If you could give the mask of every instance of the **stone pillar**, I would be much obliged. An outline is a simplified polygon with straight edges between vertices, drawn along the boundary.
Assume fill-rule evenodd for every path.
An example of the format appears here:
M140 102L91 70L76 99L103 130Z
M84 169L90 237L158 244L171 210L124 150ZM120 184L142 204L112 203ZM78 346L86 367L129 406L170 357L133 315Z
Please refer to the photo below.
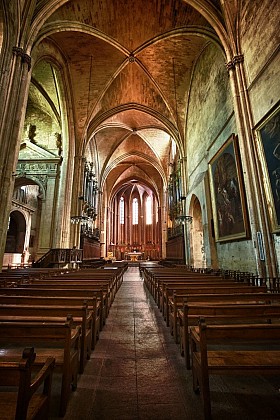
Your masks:
M184 243L184 252L185 264L189 267L191 264L191 260L193 259L191 253L191 246L190 235L189 222L187 218L188 214L186 203L186 198L188 189L187 182L187 157L182 157L179 161L180 167L182 191L181 201L182 207L182 216L186 218L182 222L182 227Z
M162 194L162 198L159 209L157 210L159 211L158 218L160 229L160 241L159 245L161 249L161 257L162 259L166 258L166 252L167 232L167 209L166 205L167 199L167 192L163 192Z
M244 59L243 55L236 55L227 64L227 68L229 72L230 76L239 136L239 144L247 199L252 239L255 246L257 271L261 277L268 276L272 277L276 275L276 265L275 252L269 228L269 221L265 209L266 207L264 195L260 184L259 175L260 172L258 167L256 146L254 140L252 132L253 124L251 107L248 93L246 83L244 67ZM265 261L261 261L257 238L257 232L261 232L263 237L263 241L266 259Z
M81 156L75 156L74 161L74 171L73 182L72 195L71 212L71 216L80 216L82 213L82 199L79 199L79 197L82 197L83 191L83 175L85 159ZM71 247L73 246L80 247L81 223L75 224L71 224L71 230L70 239Z
M47 180L46 193L46 197L42 201L42 205L40 225L39 238L39 243L37 255L37 259L39 258L47 252L52 248L52 240L54 224L55 197L55 178L51 178Z
M1 271L6 240L8 221L11 206L14 183L14 177L19 150L21 134L24 120L26 105L30 80L31 75L29 71L31 66L31 59L21 47L14 47L10 54L10 59L9 70L3 73L1 81L1 86L5 86L5 92L2 92L0 99L4 101L4 106L1 107L2 110L0 132L0 146L1 150L0 163L0 202L6 204L0 206L0 269ZM7 80L2 80L7 77Z

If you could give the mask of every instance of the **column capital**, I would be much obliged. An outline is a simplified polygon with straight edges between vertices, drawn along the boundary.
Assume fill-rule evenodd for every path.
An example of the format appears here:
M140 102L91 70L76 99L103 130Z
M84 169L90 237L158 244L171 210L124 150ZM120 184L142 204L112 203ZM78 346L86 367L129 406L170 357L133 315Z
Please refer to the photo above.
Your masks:
M31 68L31 56L24 52L23 48L21 47L16 46L12 48L12 51L14 55L21 57L22 63L26 63L28 67L28 72Z
M233 57L229 62L225 64L228 71L233 70L234 70L237 64L244 62L244 56L245 55L241 54Z
M244 55L242 54L238 54L240 55L237 55L233 57L233 62L235 66L236 64L244 62Z

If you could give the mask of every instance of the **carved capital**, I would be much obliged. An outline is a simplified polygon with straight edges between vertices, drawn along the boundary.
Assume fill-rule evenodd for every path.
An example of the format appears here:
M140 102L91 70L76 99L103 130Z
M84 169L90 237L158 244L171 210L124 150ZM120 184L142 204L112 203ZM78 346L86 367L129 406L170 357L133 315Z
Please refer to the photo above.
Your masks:
M226 67L228 71L233 70L234 70L237 64L244 62L244 56L245 55L242 54L234 56L232 60L227 63L226 62Z
M235 66L236 64L244 62L244 55L242 54L238 55L237 55L233 57L233 62Z
M235 66L233 62L234 61L230 61L227 63L225 63L227 71L234 70Z
M28 66L28 72L31 68L31 56L30 56L24 52L23 48L19 47L13 47L12 50L14 55L21 57L22 63L26 63Z
M27 64L28 68L28 71L30 71L31 67L31 56L29 56L29 55L25 53L24 55L23 53L22 62Z
M20 47L13 47L12 50L13 54L17 56L21 56L22 57L24 53L23 49Z

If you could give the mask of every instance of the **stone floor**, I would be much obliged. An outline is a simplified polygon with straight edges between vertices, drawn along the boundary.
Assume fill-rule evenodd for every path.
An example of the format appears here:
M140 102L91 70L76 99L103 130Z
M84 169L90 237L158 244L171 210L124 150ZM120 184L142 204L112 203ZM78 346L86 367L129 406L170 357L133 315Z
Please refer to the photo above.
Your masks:
M183 420L203 420L201 398L193 393L191 372L186 370L183 359L156 305L145 289L137 267L130 267L124 277L124 281L111 308L110 313L97 345L78 382L78 389L72 393L65 420ZM272 380L259 377L237 378L225 377L211 378L211 395L213 419L260 420L266 419L273 420L280 419L280 377Z

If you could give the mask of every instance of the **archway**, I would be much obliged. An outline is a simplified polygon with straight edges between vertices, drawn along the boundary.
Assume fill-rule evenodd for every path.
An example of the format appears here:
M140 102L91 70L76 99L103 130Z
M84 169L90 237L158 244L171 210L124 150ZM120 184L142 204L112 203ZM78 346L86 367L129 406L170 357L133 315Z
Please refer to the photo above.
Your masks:
M18 211L13 211L10 215L9 225L8 229L7 236L5 251L7 253L17 253L22 254L24 247L26 227L26 222L24 217L22 213Z
M192 265L196 268L204 268L206 261L205 257L204 240L203 233L202 214L200 202L195 195L192 200L192 204L191 209L193 219L191 231L191 239L192 261Z
M159 209L158 200L156 193L152 186L142 180L131 179L117 186L110 202L108 217L109 221L107 237L108 239L108 250L113 253L116 259L122 260L124 259L131 260L133 256L137 259L154 260L158 260L161 254L160 241Z
M26 221L24 215L19 211L15 210L10 213L5 249L5 253L4 257L3 266L16 266L22 263L22 258L24 257L24 253L25 249L24 250L26 231Z

